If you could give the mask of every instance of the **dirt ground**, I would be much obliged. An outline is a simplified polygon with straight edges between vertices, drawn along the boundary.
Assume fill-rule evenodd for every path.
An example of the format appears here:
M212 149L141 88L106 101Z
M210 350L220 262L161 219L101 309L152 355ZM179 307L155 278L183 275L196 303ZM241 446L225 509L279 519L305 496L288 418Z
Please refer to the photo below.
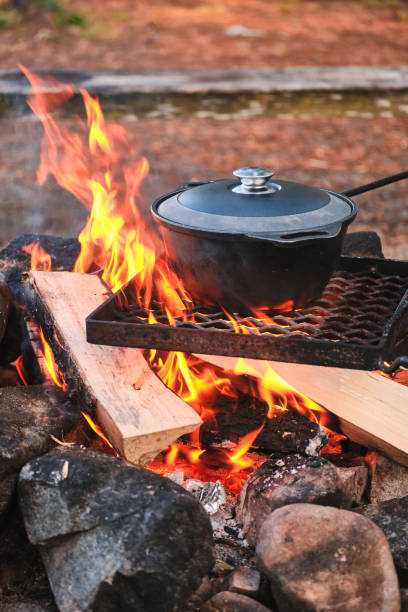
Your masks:
M32 68L107 69L135 70L196 69L245 66L272 67L311 65L393 65L406 64L408 55L408 1L404 0L152 0L55 0L46 2L38 0L13 0L17 5L31 4L29 11L10 10L11 0L0 0L0 68L15 68L18 61ZM54 6L53 10L44 10L45 6Z
M408 63L408 0L319 0L151 0L147 2L140 0L55 0L54 4L72 12L63 25L56 20L56 14L39 8L44 2L32 0L31 7L24 13L10 8L10 1L0 0L0 68L13 68L20 62L34 69L107 69L111 70L190 69L244 66L353 65L395 65ZM278 177L341 190L408 168L408 116L390 116L269 118L221 120L192 118L170 120L121 118L137 156L145 153L151 164L151 174L146 183L146 209L153 198L186 181L230 176L233 169L248 164L268 165L277 171ZM86 210L71 196L62 192L51 179L41 188L36 183L42 133L41 125L29 119L0 120L0 244L21 233L34 231L76 236L86 221ZM388 254L408 258L407 181L358 198L360 213L352 229L375 229L380 232ZM69 20L82 19L81 26L67 24Z
M151 172L144 185L146 217L149 217L149 205L154 198L187 181L229 177L233 169L246 165L264 165L276 170L278 178L297 181L341 191L408 168L408 117L338 118L309 117L295 120L268 118L221 121L214 119L178 119L168 120L150 119L135 121L121 120L133 150L132 157L136 159L143 154L150 160ZM86 220L86 209L49 179L43 187L36 184L36 171L39 164L42 129L40 123L27 119L21 119L13 123L7 120L0 121L0 151L7 152L0 161L0 217L0 244L21 233L34 231L71 236L77 235ZM355 198L360 208L359 214L351 229L371 229L380 232L387 254L407 257L408 180Z

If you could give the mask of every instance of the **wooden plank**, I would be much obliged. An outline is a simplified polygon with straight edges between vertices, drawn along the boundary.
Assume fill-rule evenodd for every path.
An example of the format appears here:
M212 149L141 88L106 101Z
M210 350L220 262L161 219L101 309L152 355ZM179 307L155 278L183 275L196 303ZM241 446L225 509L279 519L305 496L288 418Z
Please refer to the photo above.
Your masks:
M108 437L126 459L134 463L143 465L181 435L191 432L201 424L200 418L190 406L165 387L146 362L140 350L87 344L85 326L85 317L107 298L107 288L97 276L67 272L50 272L32 271L31 278L39 298L46 310L58 336L58 340L67 353L95 406L97 418L104 428Z
M267 362L245 358L249 374L260 378L264 376L266 362L282 378L297 391L305 395L338 417L341 431L355 442L382 452L401 464L408 466L408 387L398 383L376 372L277 362ZM208 355L197 355L204 360L226 369L234 370L238 358Z

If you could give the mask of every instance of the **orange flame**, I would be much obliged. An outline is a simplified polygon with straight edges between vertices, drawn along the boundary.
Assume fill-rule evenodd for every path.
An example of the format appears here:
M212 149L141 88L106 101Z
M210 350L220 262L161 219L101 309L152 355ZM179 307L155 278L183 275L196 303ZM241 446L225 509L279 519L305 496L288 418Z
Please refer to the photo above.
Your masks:
M41 163L38 173L38 182L43 183L50 172L61 187L69 191L83 203L90 212L87 223L79 237L81 249L74 271L82 273L100 269L105 282L116 292L130 281L139 305L149 311L147 317L149 324L156 324L157 320L150 308L152 299L161 305L170 325L174 325L176 317L194 321L194 316L191 312L192 300L181 281L168 265L161 242L156 235L148 232L142 213L143 207L141 187L149 171L149 162L142 156L135 162L128 162L135 157L127 142L123 127L105 120L98 99L94 98L85 90L81 91L86 113L86 122L78 119L72 131L60 126L50 113L73 95L73 87L38 77L21 67L34 89L28 100L28 104L41 120L44 130ZM178 352L164 354L152 349L149 358L152 366L165 384L193 406L204 420L216 420L217 397L221 395L239 396L229 375L219 376L216 369L195 357ZM157 471L168 470L180 461L186 461L198 471L216 459L220 461L226 483L237 491L238 483L242 485L255 459L247 455L261 428L247 434L233 450L211 451L201 448L199 430L191 435L191 445L179 443L172 444L165 454L165 467L160 467L154 462L149 466ZM252 387L254 394L268 406L267 418L271 418L279 411L294 408L311 419L320 422L326 413L321 407L295 391L273 371L267 362L261 362L255 367L240 359L233 376L250 375L256 382ZM274 329L267 333L281 335L280 325L259 310L246 325L239 322L235 316L225 313L225 320L238 334L260 334L259 327L266 322ZM44 95L45 85L49 90L51 82L52 93ZM54 371L55 381L62 381ZM285 304L285 309L290 309L291 304ZM120 301L126 297L121 292Z
M65 381L63 375L56 364L52 350L48 342L46 340L42 329L40 326L40 337L42 345L45 365L55 385L61 388L64 392L68 389Z
M239 471L242 469L247 469L253 465L253 461L249 457L245 457L246 454L252 446L256 438L263 428L264 424L258 429L245 435L235 449L234 454L229 456L230 461L234 465L233 472Z
M90 416L90 415L83 411L81 411L82 416L84 417L88 424L91 428L105 443L108 446L113 450L116 456L119 456L119 454L106 436L103 432L99 425L92 420Z
M23 364L23 355L21 354L17 359L15 363L15 364L17 371L19 377L23 383L24 386L28 386L27 378L25 370Z
M24 252L31 254L31 269L34 270L51 271L52 267L52 263L51 256L40 246L39 242L35 242L28 244L21 247Z
M238 359L234 370L235 374L253 376L257 381L259 396L265 401L268 406L267 418L273 418L276 412L288 410L289 406L305 416L310 420L323 424L324 415L327 415L327 411L319 405L304 395L297 391L275 372L267 361L257 361L253 360L251 363L244 359Z

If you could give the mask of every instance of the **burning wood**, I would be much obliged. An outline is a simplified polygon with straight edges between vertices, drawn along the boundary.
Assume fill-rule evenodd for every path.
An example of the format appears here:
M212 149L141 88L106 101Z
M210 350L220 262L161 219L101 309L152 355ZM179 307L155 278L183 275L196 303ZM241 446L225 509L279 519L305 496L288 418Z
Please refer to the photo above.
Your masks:
M372 372L277 362L261 362L254 360L237 360L232 357L200 356L220 367L233 369L245 365L247 373L261 380L263 379L265 368L273 370L276 376L281 377L312 400L325 407L337 417L339 427L344 434L357 443L367 447L379 450L401 464L408 465L408 414L405 408L408 396L408 388L377 372Z
M99 104L86 91L82 92L87 118L86 124L79 121L76 133L68 133L49 112L72 95L72 87L64 87L60 101L57 96L45 100L41 93L42 79L25 71L35 90L27 102L43 123L45 135L41 165L37 176L42 183L51 172L61 187L72 192L91 211L87 225L80 235L81 251L74 268L76 272L84 273L100 268L103 279L113 291L118 291L119 299L125 299L120 290L130 279L137 304L149 311L148 323L156 323L150 308L153 296L161 305L161 310L171 325L177 317L184 317L193 303L182 282L170 268L159 240L147 227L141 213L141 186L150 166L143 156L135 163L128 163L131 156L123 128L105 121ZM165 470L155 464L153 468L163 472L176 470L178 461L191 463L193 470L213 469L216 463L229 475L252 470L257 462L244 456L255 442L262 450L272 450L269 420L288 406L320 424L328 423L327 411L306 397L296 393L265 363L255 367L255 384L251 390L251 394L269 407L265 419L233 442L229 449L210 450L204 447L199 433L195 432L190 444L172 444L165 459ZM149 360L163 382L191 405L205 422L216 422L217 418L213 406L218 403L211 394L236 396L229 374L217 374L214 368L182 353L163 354L152 350ZM352 438L376 444L393 454L393 447L405 449L404 442L396 444L394 437L383 441L376 429L368 435L358 437L354 416L346 418L338 408L332 411L341 415L344 424L353 423ZM119 417L121 435L108 410L99 409L99 417L113 443L124 450L123 415ZM233 374L254 376L254 365L242 359ZM34 267L49 265L43 253L31 245ZM153 449L144 455L134 451L134 443L126 451L129 458L153 456ZM304 452L317 452L325 436L320 436L310 448L305 443ZM81 352L91 351L90 346L83 345L80 352L70 345L69 350L75 352L77 363ZM49 284L47 301L53 300L53 309L58 307ZM226 313L227 319L243 333L234 316ZM139 380L133 380L134 390L140 398ZM187 415L186 404L178 403L178 410ZM332 408L328 397L321 401L315 396L322 405ZM160 441L161 448L170 441L168 436ZM161 426L163 431L170 426L165 418ZM61 316L59 335L63 334L63 320ZM358 428L362 429L362 422L356 416ZM90 375L88 370L82 380L88 380ZM259 367L263 368L262 375L256 374ZM320 380L314 384L320 386Z
M32 278L39 295L38 311L51 329L55 329L63 348L59 352L70 370L70 380L75 386L86 390L87 401L96 408L98 419L104 426L110 439L127 459L136 463L145 463L154 457L171 442L183 434L194 430L201 422L199 416L186 404L165 389L148 367L139 351L90 345L85 341L85 314L105 298L106 288L97 276L55 272L32 272Z

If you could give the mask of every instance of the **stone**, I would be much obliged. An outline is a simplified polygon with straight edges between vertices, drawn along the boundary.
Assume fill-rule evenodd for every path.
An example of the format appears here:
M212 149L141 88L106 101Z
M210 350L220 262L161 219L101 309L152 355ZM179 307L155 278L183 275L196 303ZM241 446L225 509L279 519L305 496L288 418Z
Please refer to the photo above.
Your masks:
M260 531L256 551L259 569L268 576L274 599L280 612L319 612L325 610L339 610L350 612L400 612L400 596L397 576L388 543L383 533L373 522L358 514L345 510L309 504L294 504L277 509L265 521Z
M0 367L0 387L20 386L20 381L15 367L10 365Z
M209 576L204 576L203 580L198 588L184 605L183 612L195 612L200 609L202 605L217 593L224 590L224 578L211 579Z
M401 612L408 612L408 589L400 589L401 603Z
M377 233L373 231L360 231L354 232L347 233L344 240L342 253L343 255L354 256L369 257L384 258L384 255L382 251L381 239Z
M71 406L64 395L59 389L53 388L46 389L40 386L20 387L0 388L0 516L6 508L15 488L20 468L31 459L47 452L53 445L50 435L60 437L75 425L77 418L77 409Z
M343 491L342 482L335 466L325 459L321 457L308 458L299 454L283 455L277 453L273 455L249 476L240 494L237 512L238 519L243 523L243 532L249 544L255 546L258 532L267 516L278 508L289 504L310 503L343 507L348 507L352 504L349 496Z
M36 605L41 606L41 612L44 608L48 611L57 612L40 554L35 546L29 542L25 531L24 524L16 504L10 507L7 517L0 525L0 608L2 612L9 609L17 612L25 609L29 610Z
M12 299L12 295L11 290L5 282L0 280L0 343L4 335L6 329L8 318L8 313L11 305Z
M20 471L19 498L28 536L31 542L39 546L57 606L61 612L70 612L74 610L97 610L101 612L113 612L121 609L163 612L178 610L199 585L203 576L209 572L214 565L212 534L209 518L197 500L177 484L146 469L129 464L124 460L79 447L73 448L59 448L30 462Z
M23 351L22 347L25 333L25 325L24 320L25 310L20 306L12 302L8 315L8 322L0 347L0 365L5 366L15 361Z
M1 608L2 612L58 612L58 610L53 602L44 601L38 602L33 602L25 601L23 602L6 604Z
M230 591L256 598L260 588L261 576L260 572L258 570L246 567L239 567L230 574L228 582Z
M228 591L224 591L215 595L200 608L200 612L267 612L271 609L264 606L264 605L253 599L244 595Z
M405 497L389 500L376 504L370 504L355 509L356 512L364 516L374 522L384 533L388 541L394 561L397 569L408 570L408 496Z
M355 465L357 466L344 467L336 466L342 485L343 492L350 498L350 506L354 504L360 504L367 487L368 481L368 469L366 465Z
M193 594L183 608L183 612L195 612L201 609L202 606L215 595L220 592L225 592L228 580L224 574L216 576L213 569L210 576L205 576L202 581L198 589ZM233 569L231 567L228 573Z
M265 32L261 30L251 29L239 24L235 24L226 28L225 31L226 35L232 37L260 37L265 36Z
M367 491L367 498L370 503L377 503L391 499L403 497L408 495L408 468L384 456L380 456L374 451L367 456L370 473L369 485Z

